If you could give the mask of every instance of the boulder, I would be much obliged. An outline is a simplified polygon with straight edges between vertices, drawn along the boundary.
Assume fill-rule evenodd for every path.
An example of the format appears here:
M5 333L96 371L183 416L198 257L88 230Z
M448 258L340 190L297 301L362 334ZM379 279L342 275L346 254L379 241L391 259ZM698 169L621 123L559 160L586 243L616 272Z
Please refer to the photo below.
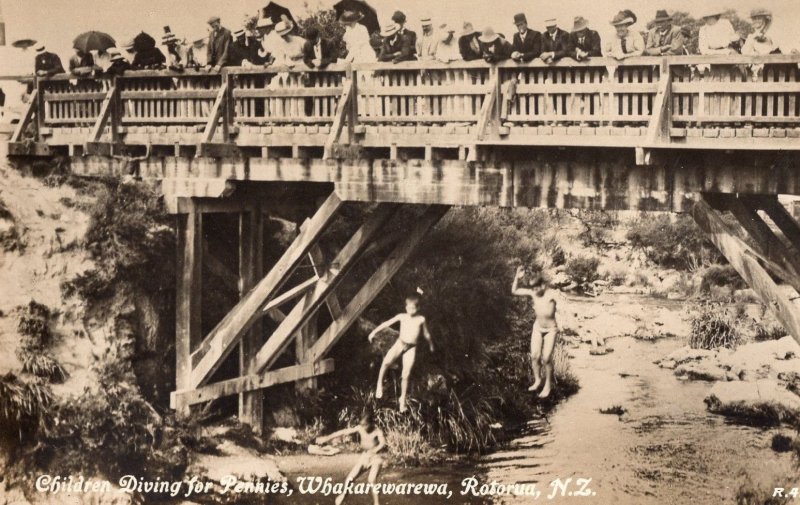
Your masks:
M788 390L785 386L776 380L768 379L749 382L745 381L718 382L714 385L705 399L708 409L712 412L734 417L738 417L770 424L777 424L781 422L793 422L800 418L800 396Z
M727 368L743 380L777 378L778 374L800 371L800 345L788 336L777 340L770 340L745 344L740 346L733 352L726 356L720 356L721 365Z
M674 375L681 377L685 377L692 380L721 381L733 380L734 378L729 372L719 366L717 360L703 360L705 361L693 362L692 361L678 365L674 369Z

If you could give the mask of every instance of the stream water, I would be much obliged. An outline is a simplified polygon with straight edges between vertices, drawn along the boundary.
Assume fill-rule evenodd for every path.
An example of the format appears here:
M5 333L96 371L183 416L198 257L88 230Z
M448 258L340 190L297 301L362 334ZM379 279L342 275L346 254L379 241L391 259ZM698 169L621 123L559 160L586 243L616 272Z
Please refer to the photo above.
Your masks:
M774 453L770 447L773 433L791 434L787 429L766 429L729 423L724 417L708 413L703 401L713 383L679 380L668 370L659 368L652 362L684 344L681 338L665 338L651 342L622 336L609 341L616 351L603 356L590 356L587 344L571 348L571 365L580 382L580 391L560 405L545 419L530 422L519 436L502 449L467 465L450 466L433 469L390 469L381 476L383 482L447 482L454 495L449 499L433 497L424 499L393 496L382 497L382 504L443 503L527 503L543 502L597 504L689 504L696 505L732 503L747 474L755 484L768 488L777 483L790 487L798 483L774 482L776 477L787 474L793 464L790 455ZM481 484L535 484L541 494L538 498L511 495L490 497L461 496L462 480L474 476ZM589 496L556 496L549 500L551 481L572 479L568 491L578 492L577 479L589 479ZM603 414L599 410L615 405L623 407L627 411L622 416ZM346 503L372 503L368 496L349 497ZM333 472L334 479L342 479L347 468ZM317 496L307 503L327 503Z

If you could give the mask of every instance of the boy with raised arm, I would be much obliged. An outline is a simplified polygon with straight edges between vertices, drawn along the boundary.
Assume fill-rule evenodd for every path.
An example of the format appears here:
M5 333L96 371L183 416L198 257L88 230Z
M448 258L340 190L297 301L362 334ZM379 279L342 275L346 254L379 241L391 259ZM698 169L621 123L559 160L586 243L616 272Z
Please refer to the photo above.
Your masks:
M315 442L321 445L338 438L358 434L361 446L365 450L346 478L345 484L355 480L366 470L370 470L367 479L369 484L375 484L384 459L378 453L384 449L386 443L383 431L375 425L373 410L367 410L362 416L360 422L357 426L343 429L326 436L318 437ZM379 499L377 491L373 485L372 490L374 505L379 505ZM346 490L335 499L335 505L341 505L346 495Z
M543 398L548 397L552 389L553 375L553 353L558 330L556 319L556 302L554 293L548 288L541 276L537 275L532 279L531 288L519 288L519 281L525 274L523 266L518 266L512 285L512 294L519 296L527 296L532 298L535 321L533 325L531 339L531 355L534 383L528 390L532 392L537 390L542 384L542 368L544 368L544 385L538 397Z
M399 401L399 411L404 413L407 409L406 402L410 375L415 361L417 345L421 334L426 339L432 353L434 349L429 330L427 326L425 317L419 313L420 296L416 293L406 297L405 304L406 312L399 314L377 326L369 335L368 339L371 343L379 332L397 323L400 324L399 338L389 350L384 358L379 372L376 391L376 398L380 400L383 396L383 382L385 373L394 362L402 356L401 393Z

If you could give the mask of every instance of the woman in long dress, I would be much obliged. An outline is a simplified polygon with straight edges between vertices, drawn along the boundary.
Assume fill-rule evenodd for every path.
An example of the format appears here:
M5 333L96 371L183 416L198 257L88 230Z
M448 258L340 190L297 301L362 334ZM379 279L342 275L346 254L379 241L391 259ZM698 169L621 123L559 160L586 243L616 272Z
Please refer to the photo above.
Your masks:
M345 28L345 32L343 38L347 54L344 60L350 63L367 63L376 61L376 55L370 43L370 36L365 26L357 22L363 17L363 14L350 11L345 11L340 18Z

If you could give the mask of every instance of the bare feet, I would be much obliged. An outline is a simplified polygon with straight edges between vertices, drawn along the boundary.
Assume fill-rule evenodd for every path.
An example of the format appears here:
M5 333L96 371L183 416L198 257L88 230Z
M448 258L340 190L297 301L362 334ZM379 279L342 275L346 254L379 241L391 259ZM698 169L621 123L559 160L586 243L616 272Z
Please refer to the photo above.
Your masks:
M407 412L408 408L407 410L406 399L402 397L401 397L399 401L399 411L400 413L404 413Z
M548 383L548 385L545 385L544 389L542 390L538 396L538 398L539 398L543 399L548 397L551 392L551 387Z

